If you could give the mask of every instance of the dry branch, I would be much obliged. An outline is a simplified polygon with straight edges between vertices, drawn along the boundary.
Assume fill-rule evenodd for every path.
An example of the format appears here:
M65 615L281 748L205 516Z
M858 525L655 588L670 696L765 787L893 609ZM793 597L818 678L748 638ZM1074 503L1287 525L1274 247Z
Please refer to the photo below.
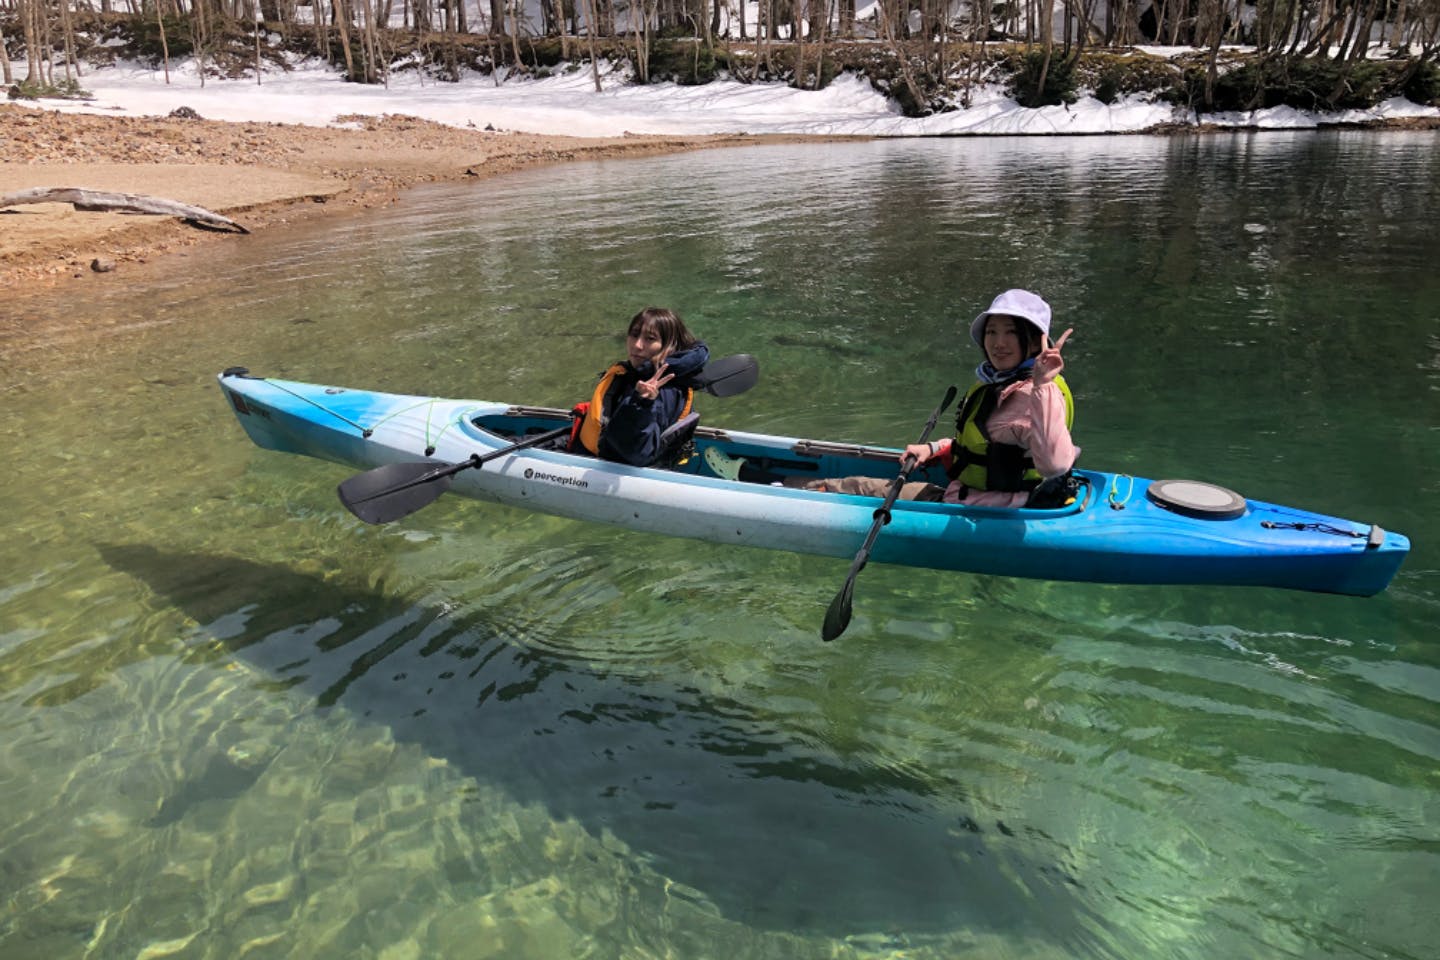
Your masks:
M49 188L42 187L23 190L0 196L0 209L18 205L50 202L71 203L76 210L94 212L112 212L174 216L190 221L227 226L241 233L249 233L248 229L230 219L202 208L167 199L141 195L93 190L84 188Z

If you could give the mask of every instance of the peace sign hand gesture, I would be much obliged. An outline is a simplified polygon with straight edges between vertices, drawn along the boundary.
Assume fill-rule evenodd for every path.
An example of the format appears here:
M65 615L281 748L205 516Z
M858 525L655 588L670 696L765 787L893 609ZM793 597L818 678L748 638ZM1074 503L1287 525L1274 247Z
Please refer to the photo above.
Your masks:
M674 374L666 374L669 365L661 362L650 379L638 381L635 386L635 391L641 398L653 401L658 396L660 389L673 379Z
M1061 355L1061 350L1073 331L1073 328L1067 328L1057 341L1052 344L1047 334L1042 334L1041 350L1034 362L1032 378L1035 388L1054 381L1064 368L1064 361Z

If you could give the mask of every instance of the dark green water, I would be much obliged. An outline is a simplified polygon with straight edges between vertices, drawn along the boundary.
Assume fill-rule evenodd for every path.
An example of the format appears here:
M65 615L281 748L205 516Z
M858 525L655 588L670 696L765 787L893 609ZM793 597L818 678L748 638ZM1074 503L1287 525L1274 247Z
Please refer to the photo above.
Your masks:
M1440 139L1433 135L1298 135L910 142L726 150L654 160L559 167L462 188L423 190L363 220L299 227L189 254L123 293L81 280L44 300L4 304L45 332L62 315L71 330L1 343L6 531L0 550L0 957L29 958L1080 957L1428 957L1440 936L1440 550ZM568 406L618 350L626 317L650 302L676 307L717 352L760 355L763 382L745 397L706 401L706 422L793 435L902 444L977 360L962 331L991 295L1009 284L1041 289L1076 332L1067 351L1084 464L1150 476L1187 476L1408 533L1415 549L1388 593L1368 600L1258 590L1108 587L1008 580L873 566L861 575L851 629L829 646L817 634L846 563L673 541L448 499L393 527L365 528L334 499L343 468L254 450L227 410L212 377L237 362L261 374L413 392Z

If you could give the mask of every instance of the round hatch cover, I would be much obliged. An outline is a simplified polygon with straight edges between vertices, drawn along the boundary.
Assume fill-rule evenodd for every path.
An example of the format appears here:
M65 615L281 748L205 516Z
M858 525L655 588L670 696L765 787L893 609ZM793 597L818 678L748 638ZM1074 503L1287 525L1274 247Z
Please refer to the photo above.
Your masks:
M1171 479L1152 482L1147 491L1147 498L1162 507L1183 515L1203 519L1232 519L1240 516L1246 511L1246 500L1234 491L1215 485L1196 481Z

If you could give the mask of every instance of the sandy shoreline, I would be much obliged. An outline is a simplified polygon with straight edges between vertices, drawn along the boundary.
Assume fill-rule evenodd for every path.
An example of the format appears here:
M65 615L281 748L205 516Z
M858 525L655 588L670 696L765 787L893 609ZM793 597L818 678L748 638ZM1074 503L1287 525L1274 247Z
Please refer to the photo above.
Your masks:
M91 278L105 282L124 282L127 264L147 262L179 248L199 243L249 242L268 225L389 203L400 189L418 184L482 178L531 167L575 160L645 156L723 146L837 138L723 135L696 137L642 136L593 139L460 129L410 117L358 118L350 128L62 114L0 103L0 195L37 187L75 187L156 196L197 206L231 218L253 232L251 236L200 229L172 217L76 211L68 203L27 204L0 211L0 289L34 291ZM97 259L113 261L114 272L95 273L90 266Z
M417 184L485 178L526 168L576 160L648 156L707 148L768 143L837 141L869 138L803 135L626 136L613 138L586 138L458 128L404 115L347 118L347 127L69 114L0 102L0 195L38 187L77 187L154 196L198 206L233 219L252 232L252 236L199 228L172 217L76 211L70 204L30 204L0 209L0 291L42 295L78 282L124 283L134 267L193 244L252 242L269 225L360 210L393 201L400 190ZM1403 120L1382 124L1389 129L1435 129L1435 122ZM100 273L90 267L96 259L114 263L113 271Z

